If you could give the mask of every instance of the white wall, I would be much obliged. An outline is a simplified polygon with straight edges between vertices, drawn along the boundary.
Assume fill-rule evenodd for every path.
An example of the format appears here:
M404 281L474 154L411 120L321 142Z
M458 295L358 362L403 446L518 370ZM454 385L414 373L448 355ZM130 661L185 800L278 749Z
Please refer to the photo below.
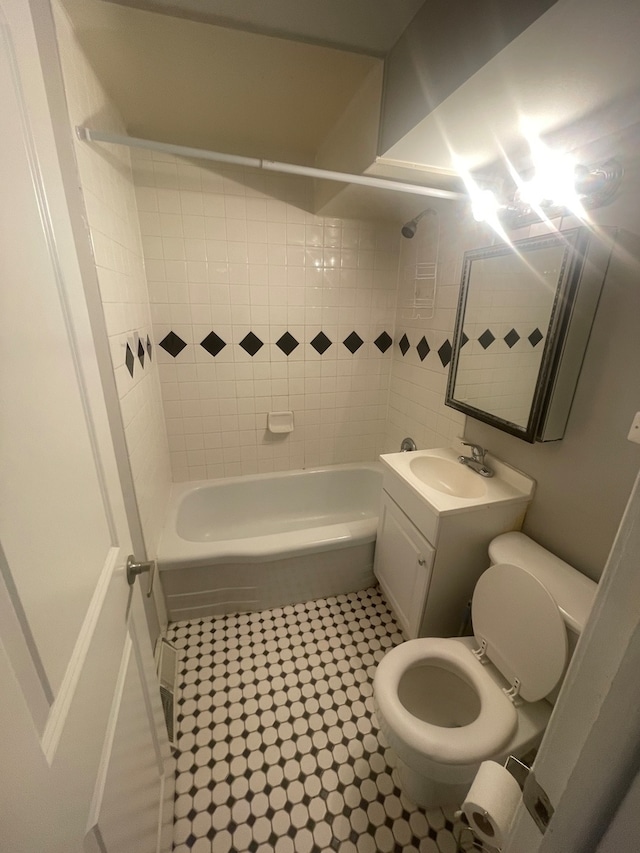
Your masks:
M76 147L79 176L96 266L133 479L137 505L148 555L154 557L170 484L169 457L160 397L156 347L151 324L137 212L128 151L111 146L91 145L78 141ZM71 126L86 124L124 131L118 113L110 102L83 53L65 12L56 6L56 24ZM127 368L127 347L131 354Z

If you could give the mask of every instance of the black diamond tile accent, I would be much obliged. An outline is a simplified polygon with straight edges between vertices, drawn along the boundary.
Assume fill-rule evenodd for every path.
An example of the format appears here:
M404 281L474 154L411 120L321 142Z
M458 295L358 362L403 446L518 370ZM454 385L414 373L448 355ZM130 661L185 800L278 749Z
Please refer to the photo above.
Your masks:
M479 336L478 340L481 345L485 350L495 341L495 337L489 329L487 329Z
M352 331L343 342L344 346L353 354L363 345L363 341L359 335L354 331Z
M127 343L126 347L125 358L125 364L132 378L133 377L135 360L134 355L128 343Z
M175 358L188 344L172 331L170 331L159 344L165 351Z
M392 339L388 333L384 330L374 341L374 343L382 353L386 352L392 344Z
M141 339L139 339L138 342L137 354L141 365L144 369L145 349Z
M446 367L450 363L452 352L451 344L448 338L441 346L438 350L438 354L443 367Z
M331 341L324 332L321 331L312 339L310 343L313 348L321 355L332 345Z
M461 342L461 348L465 346L469 341L469 339L465 332L462 333Z
M287 357L298 347L299 343L291 333L287 331L276 341L276 345Z
M399 347L401 351L403 356L405 356L410 347L410 343L406 334L403 334L399 341Z
M253 332L249 332L239 344L252 358L262 347L263 343Z
M505 335L504 340L510 349L520 340L520 336L514 328L513 328Z
M200 346L204 348L208 353L214 357L217 356L226 345L226 342L215 333L212 331L200 342Z
M146 348L148 357L151 362L152 359L152 344L149 336L147 334L146 341Z
M430 351L430 347L427 341L425 336L423 336L417 345L416 349L417 349L420 361L424 361L424 360Z
M528 337L529 342L531 343L532 347L536 347L540 342L543 338L543 335L537 326Z

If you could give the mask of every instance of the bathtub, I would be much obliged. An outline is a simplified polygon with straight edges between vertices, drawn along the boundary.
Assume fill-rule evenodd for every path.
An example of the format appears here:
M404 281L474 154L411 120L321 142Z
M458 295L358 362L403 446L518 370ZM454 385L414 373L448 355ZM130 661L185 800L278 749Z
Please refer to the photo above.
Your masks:
M378 463L361 463L222 479L174 484L158 551L158 563L171 621L277 607L359 590L375 584L372 567L383 473Z

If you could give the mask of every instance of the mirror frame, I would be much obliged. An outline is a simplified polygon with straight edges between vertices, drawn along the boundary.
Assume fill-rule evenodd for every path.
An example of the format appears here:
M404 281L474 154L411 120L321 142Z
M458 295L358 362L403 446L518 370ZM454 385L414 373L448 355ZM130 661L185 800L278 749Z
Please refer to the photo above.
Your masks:
M465 252L452 349L452 354L445 401L446 405L474 418L529 442L557 440L563 436L607 266L612 244L599 239L585 226L563 232L554 232L517 241L511 244L504 243ZM526 426L521 426L455 398L455 385L461 349L466 342L462 342L464 319L474 261L532 251L560 245L565 250L557 283L534 393Z

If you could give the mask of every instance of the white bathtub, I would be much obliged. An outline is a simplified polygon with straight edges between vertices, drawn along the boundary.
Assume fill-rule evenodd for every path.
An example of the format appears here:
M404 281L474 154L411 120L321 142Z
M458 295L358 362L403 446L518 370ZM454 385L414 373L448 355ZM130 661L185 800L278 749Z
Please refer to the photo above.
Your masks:
M379 463L362 463L173 485L167 517L159 545L158 560L171 621L276 607L363 589L376 583L372 570L382 478Z

